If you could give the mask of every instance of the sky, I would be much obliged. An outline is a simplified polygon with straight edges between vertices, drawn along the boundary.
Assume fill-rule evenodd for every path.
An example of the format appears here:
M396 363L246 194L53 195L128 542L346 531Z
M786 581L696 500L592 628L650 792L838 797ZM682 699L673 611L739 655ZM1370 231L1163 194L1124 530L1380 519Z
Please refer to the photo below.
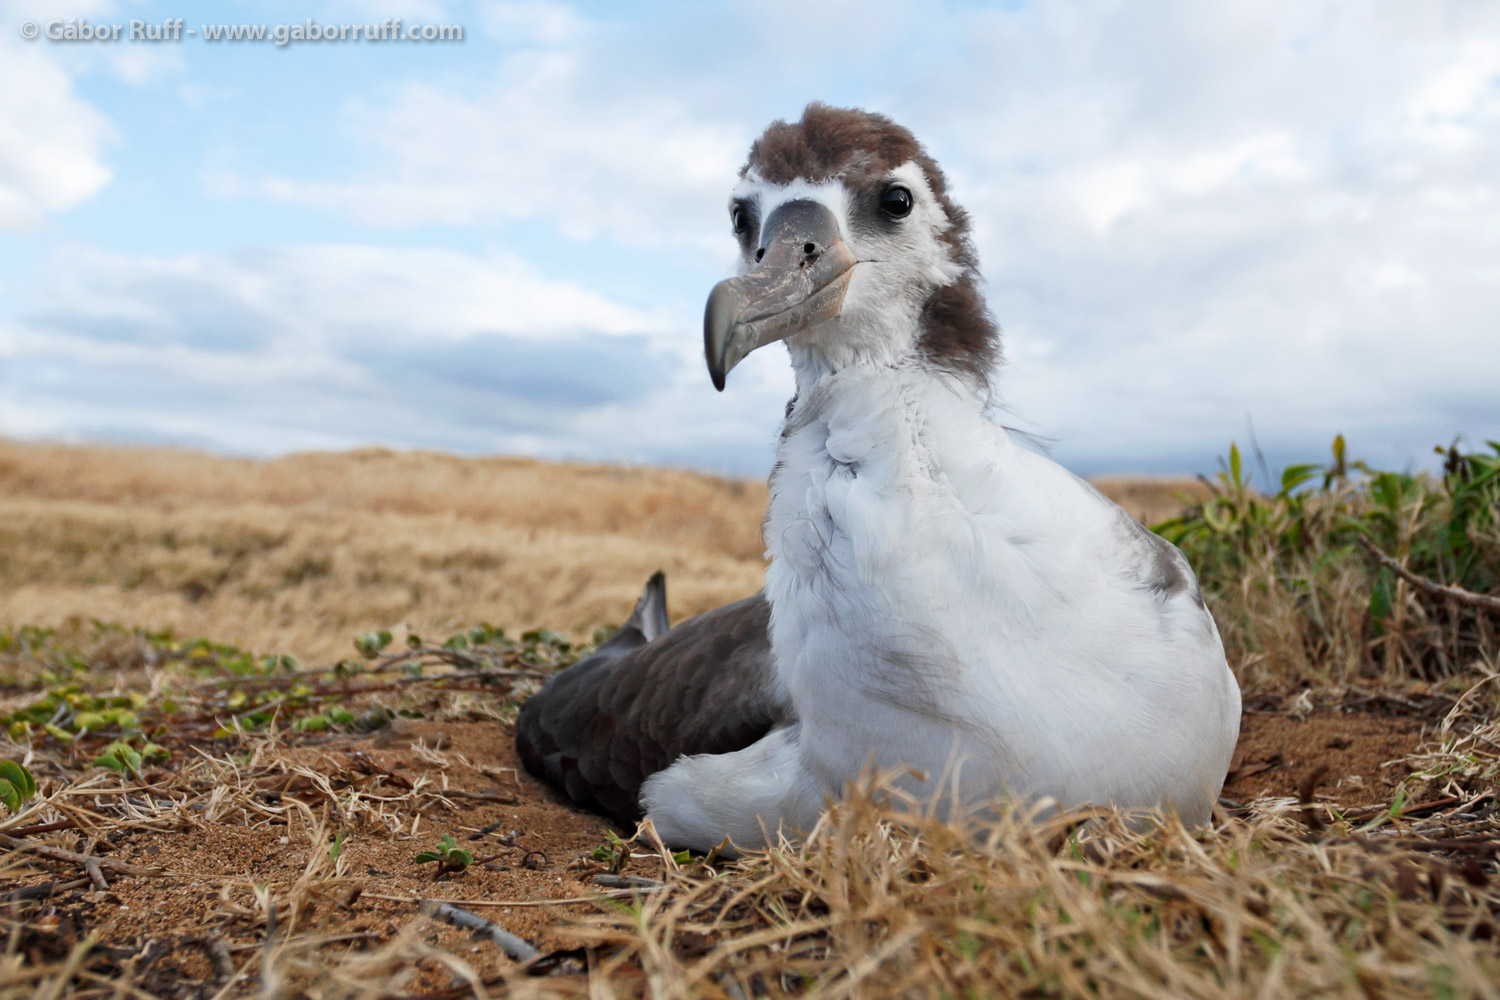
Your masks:
M810 99L880 111L912 129L947 172L953 197L971 213L989 303L1004 332L1001 421L1039 437L1059 461L1083 474L1209 472L1232 440L1255 438L1272 465L1323 459L1335 433L1358 455L1384 466L1427 466L1438 443L1500 439L1500 5L1487 0L1066 2L451 3L439 0L219 3L0 0L0 435L21 439L171 444L253 456L372 445L672 465L763 477L792 379L781 347L753 354L715 394L702 362L702 303L735 261L726 200L750 143L773 118L795 119ZM204 25L380 24L462 26L458 41L209 42ZM159 41L49 40L45 31L175 19L198 33Z

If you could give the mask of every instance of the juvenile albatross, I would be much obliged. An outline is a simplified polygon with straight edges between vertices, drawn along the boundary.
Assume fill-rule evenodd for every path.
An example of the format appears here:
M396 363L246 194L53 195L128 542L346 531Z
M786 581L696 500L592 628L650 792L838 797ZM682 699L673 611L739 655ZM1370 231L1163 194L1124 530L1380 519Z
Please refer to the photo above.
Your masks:
M795 124L777 121L754 143L729 204L741 273L715 286L705 311L705 357L716 388L748 352L785 341L797 381L780 436L764 530L770 564L764 592L667 629L661 578L653 578L626 628L590 658L562 672L524 705L516 727L524 764L577 802L627 824L647 814L667 844L706 850L727 838L744 849L782 831L802 831L868 767L911 769L911 791L931 794L956 783L961 803L981 805L1000 796L1174 810L1190 824L1209 818L1239 733L1240 693L1193 574L1183 555L1070 472L1018 444L985 414L1001 344L982 299L966 214L950 200L943 174L910 132L881 115L812 104Z

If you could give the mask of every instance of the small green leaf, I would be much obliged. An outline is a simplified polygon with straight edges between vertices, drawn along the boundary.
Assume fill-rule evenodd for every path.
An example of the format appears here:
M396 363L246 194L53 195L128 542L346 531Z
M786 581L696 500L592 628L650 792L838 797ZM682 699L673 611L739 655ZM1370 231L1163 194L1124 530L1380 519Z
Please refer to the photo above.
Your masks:
M113 770L121 774L138 774L142 760L142 754L123 742L118 741L109 745L103 753L94 759L93 764Z
M0 780L4 780L14 786L20 794L23 801L28 800L35 795L36 791L35 781L29 770L20 764L9 760L2 760L0 764Z
M1284 496L1288 495L1315 476L1321 470L1317 464L1299 464L1288 466L1283 472L1281 482L1281 494Z
M418 863L423 863L440 862L444 859L442 855L433 851L424 851L416 854L414 860Z
M1202 514L1205 522L1213 531L1223 534L1231 530L1239 523L1239 511L1232 500L1227 497L1221 496L1214 498L1204 506Z
M78 713L74 718L73 723L79 731L96 731L105 728L108 723L104 712L87 711Z

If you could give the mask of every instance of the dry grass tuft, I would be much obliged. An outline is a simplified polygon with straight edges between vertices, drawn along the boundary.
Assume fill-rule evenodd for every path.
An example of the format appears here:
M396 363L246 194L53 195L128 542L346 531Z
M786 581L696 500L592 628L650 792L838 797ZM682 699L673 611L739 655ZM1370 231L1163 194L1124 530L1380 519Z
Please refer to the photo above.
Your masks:
M1493 940L1500 890L1488 874L1466 880L1452 862L1345 832L1312 838L1293 812L1281 808L1198 832L1158 818L1137 830L1109 812L1003 820L962 831L931 819L915 821L861 795L827 818L804 846L786 844L723 869L676 872L666 890L620 912L586 921L575 931L579 941L615 950L600 974L621 976L638 966L653 996L1172 996L1176 997L1493 995L1500 959Z

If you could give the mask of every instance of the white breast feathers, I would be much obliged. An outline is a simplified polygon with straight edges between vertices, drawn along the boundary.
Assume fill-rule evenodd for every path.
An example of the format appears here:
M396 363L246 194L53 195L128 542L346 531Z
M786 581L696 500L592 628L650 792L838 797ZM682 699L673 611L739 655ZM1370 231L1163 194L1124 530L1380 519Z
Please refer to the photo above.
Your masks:
M1167 803L1195 822L1206 817L1220 787L1237 734L1240 701L1214 626L1182 555L1056 463L1017 446L1004 429L986 419L974 394L957 381L916 363L895 367L860 366L824 377L788 418L766 526L776 668L797 709L802 759L826 794L836 795L868 765L917 767L929 774L929 787L956 763L964 800L980 801L1002 793L1141 807Z

